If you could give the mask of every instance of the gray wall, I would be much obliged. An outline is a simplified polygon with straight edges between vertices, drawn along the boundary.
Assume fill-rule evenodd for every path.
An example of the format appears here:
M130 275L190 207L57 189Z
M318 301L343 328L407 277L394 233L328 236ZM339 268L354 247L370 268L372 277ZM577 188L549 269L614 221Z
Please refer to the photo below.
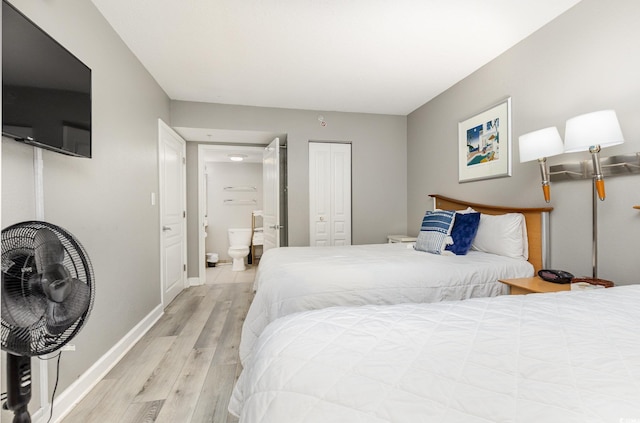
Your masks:
M580 114L610 108L616 109L626 140L625 144L603 150L602 157L640 151L640 120L636 118L640 107L640 56L639 52L640 28L637 23L640 12L640 3L635 0L618 0L612 1L585 0L507 52L408 116L408 224L410 233L417 234L422 214L432 206L426 194L435 193L482 203L527 206L544 206L537 162L519 163L518 136L531 131L555 125L563 136L566 119ZM506 96L512 96L513 173L511 177L459 184L457 162L457 124ZM640 237L640 212L631 208L640 202L640 175L613 177L606 181L607 199L599 204L599 276L621 284L636 283L640 268L637 256L637 241ZM591 275L591 193L590 180L552 183L551 247L553 267L566 269L577 275ZM573 153L549 158L550 165L589 159L588 153Z
M171 126L184 127L263 131L287 134L288 174L289 246L304 246L309 244L308 141L346 141L352 143L352 226L353 244L381 243L386 242L386 235L393 233L404 233L407 229L406 117L402 116L310 111L176 101L171 101ZM197 147L188 141L187 152L187 185L189 254L197 249L197 222L197 207L193 207L197 198ZM197 268L190 256L189 263L189 276L197 276ZM317 119L320 114L324 116L327 126L322 127Z
M160 303L159 268L159 208L150 204L151 192L158 192L158 117L169 123L169 98L115 33L91 2L84 0L49 1L11 0L13 4L73 53L92 69L93 159L74 158L43 150L44 172L44 219L67 229L77 237L89 253L96 275L96 302L87 324L73 341L78 350L65 353L62 360L58 394L65 389L92 365ZM33 148L3 138L2 167L2 228L16 222L35 217L34 201ZM54 381L56 364L50 364L50 384Z

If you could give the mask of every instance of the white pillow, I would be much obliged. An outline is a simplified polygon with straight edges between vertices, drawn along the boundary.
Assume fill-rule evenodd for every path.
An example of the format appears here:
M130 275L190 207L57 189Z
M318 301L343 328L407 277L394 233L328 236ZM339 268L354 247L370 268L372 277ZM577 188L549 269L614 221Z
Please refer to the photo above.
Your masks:
M528 259L528 240L524 215L520 213L509 213L501 215L490 215L482 213L481 215L479 227L471 248L475 250L496 254L508 257L517 258Z

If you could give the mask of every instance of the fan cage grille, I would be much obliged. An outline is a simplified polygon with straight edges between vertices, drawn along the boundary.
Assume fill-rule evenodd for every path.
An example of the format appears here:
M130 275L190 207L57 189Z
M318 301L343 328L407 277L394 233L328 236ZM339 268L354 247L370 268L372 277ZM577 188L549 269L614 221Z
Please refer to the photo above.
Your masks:
M35 221L29 221L16 224L8 227L2 231L2 285L3 294L10 291L16 294L28 297L30 293L27 282L32 275L36 273L34 255L34 241L36 233L40 229L46 228L54 232L64 248L64 259L62 263L70 273L72 277L84 282L90 289L90 302L87 311L62 333L54 334L48 332L45 319L42 315L36 322L26 327L17 326L6 320L3 312L1 332L2 349L6 351L17 355L28 356L44 355L58 350L70 341L84 325L92 309L95 297L95 283L93 269L85 249L76 238L63 228L47 222Z

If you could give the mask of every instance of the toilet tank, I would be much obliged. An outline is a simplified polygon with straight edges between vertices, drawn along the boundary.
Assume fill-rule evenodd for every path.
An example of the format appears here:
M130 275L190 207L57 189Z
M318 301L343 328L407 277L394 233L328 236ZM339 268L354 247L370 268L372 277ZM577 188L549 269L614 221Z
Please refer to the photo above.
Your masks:
M251 242L251 228L229 228L228 230L229 246L249 246Z

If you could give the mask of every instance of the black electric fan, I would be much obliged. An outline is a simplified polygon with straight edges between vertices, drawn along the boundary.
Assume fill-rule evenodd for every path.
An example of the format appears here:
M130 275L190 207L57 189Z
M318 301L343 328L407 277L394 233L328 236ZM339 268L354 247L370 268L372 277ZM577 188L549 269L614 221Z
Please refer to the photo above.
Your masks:
M92 266L82 245L67 231L50 223L39 221L30 221L12 225L3 230L1 236L1 247L2 283L1 288L2 306L1 346L7 353L7 400L3 407L14 412L13 423L27 423L31 421L28 406L31 396L31 357L49 354L63 347L80 331L89 315L94 301L94 278Z

